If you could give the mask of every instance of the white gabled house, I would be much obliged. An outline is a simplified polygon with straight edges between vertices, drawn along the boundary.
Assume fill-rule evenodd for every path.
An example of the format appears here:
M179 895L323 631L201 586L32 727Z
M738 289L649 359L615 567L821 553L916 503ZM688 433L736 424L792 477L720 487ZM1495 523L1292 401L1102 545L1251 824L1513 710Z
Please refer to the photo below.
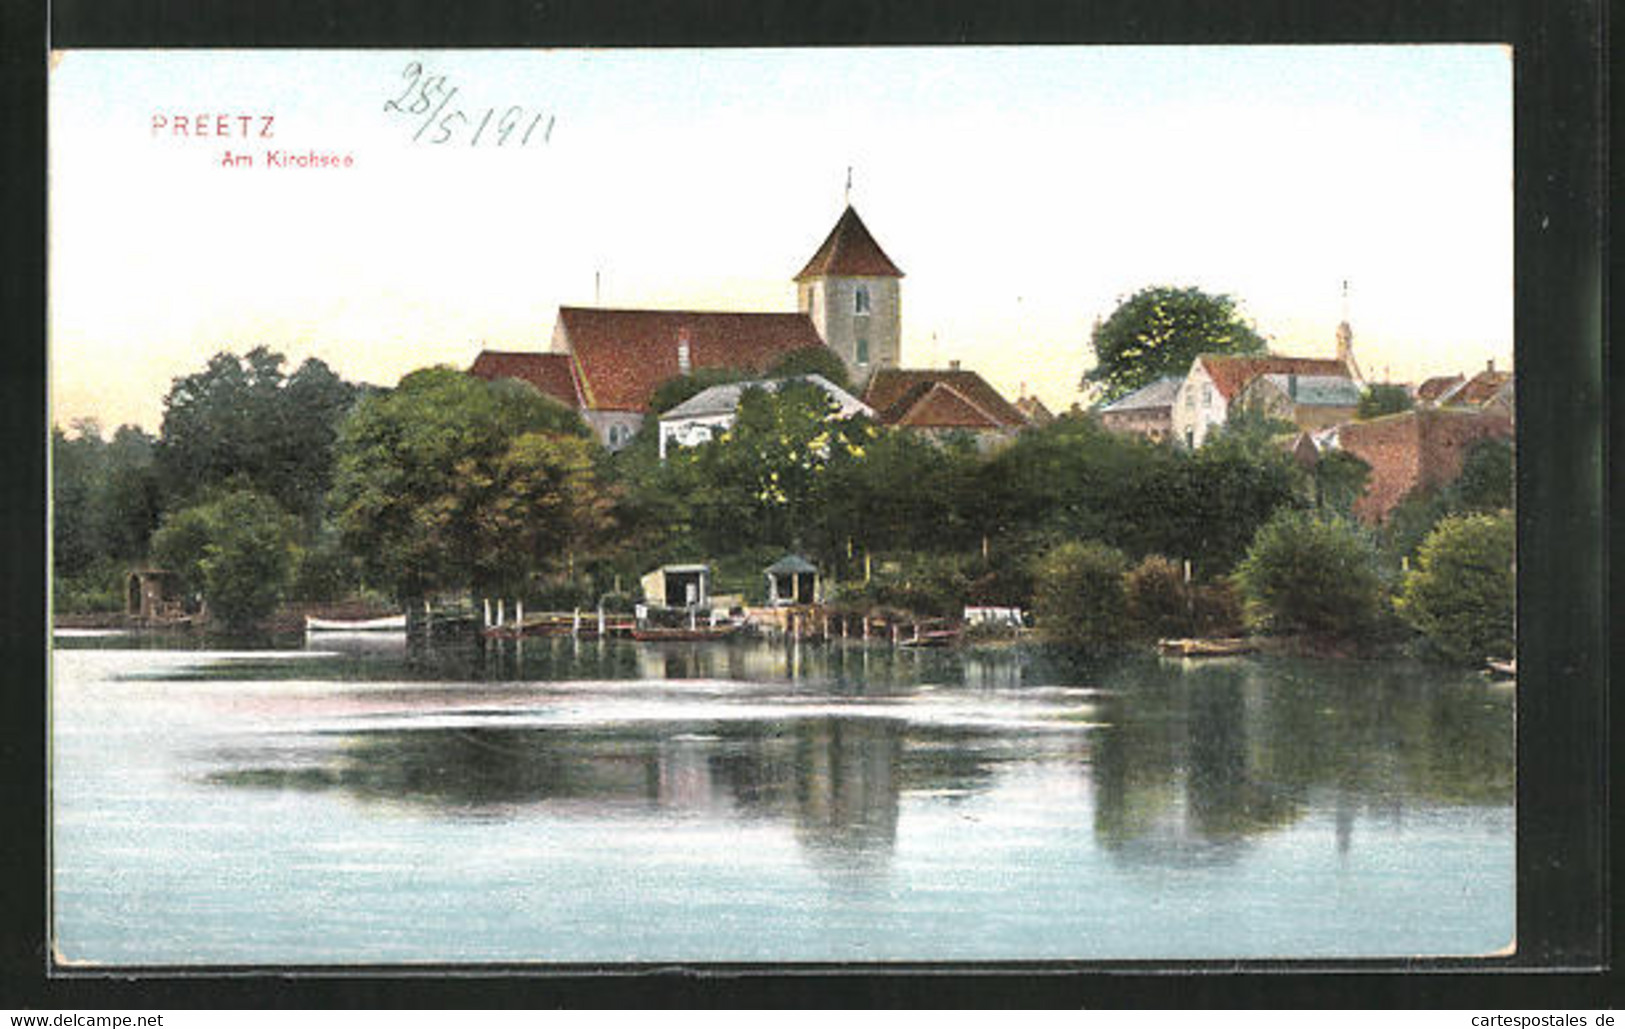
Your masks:
M788 383L804 382L820 389L832 399L836 406L833 418L844 419L860 414L873 417L874 411L860 400L820 375L810 374L777 380L755 380L714 386L706 389L659 416L659 456L664 461L671 448L698 446L727 431L737 418L740 401L747 390L754 389L775 392Z
M1173 438L1192 448L1201 446L1214 428L1224 424L1229 415L1232 404L1252 381L1263 375L1313 376L1352 379L1349 368L1342 360L1334 359L1284 357L1272 355L1240 356L1207 354L1196 357L1175 396L1172 413Z

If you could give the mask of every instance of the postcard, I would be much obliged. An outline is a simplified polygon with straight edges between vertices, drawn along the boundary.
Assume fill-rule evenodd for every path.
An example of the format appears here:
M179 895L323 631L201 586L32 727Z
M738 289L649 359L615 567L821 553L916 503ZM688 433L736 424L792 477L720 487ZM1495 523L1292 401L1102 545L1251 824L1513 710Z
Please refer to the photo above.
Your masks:
M425 50L61 50L49 73L52 648L50 695L50 943L58 971L171 968L917 964L1502 958L1517 951L1512 54L1505 46Z

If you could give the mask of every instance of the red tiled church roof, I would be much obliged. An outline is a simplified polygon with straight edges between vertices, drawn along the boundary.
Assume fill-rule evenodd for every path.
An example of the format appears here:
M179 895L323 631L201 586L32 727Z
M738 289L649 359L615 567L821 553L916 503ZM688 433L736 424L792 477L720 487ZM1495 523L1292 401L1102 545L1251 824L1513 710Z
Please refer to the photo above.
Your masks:
M679 374L679 339L688 339L691 369L724 368L763 373L786 354L824 344L806 314L658 311L560 307L559 319L565 342L573 359L585 406L597 410L644 411L656 387Z
M795 279L798 283L809 278L833 275L902 277L904 273L886 256L852 207L848 206L824 242Z
M862 399L876 411L881 423L921 428L1017 428L1027 424L1027 419L976 372L968 370L877 369L874 373Z
M1227 402L1253 379L1265 374L1290 374L1349 377L1349 370L1342 361L1333 359L1281 357L1272 355L1250 356L1218 355L1206 354L1197 358L1205 367L1217 390Z
M511 378L526 382L545 395L553 398L573 409L579 409L581 405L569 355L554 353L527 353L485 350L479 354L470 369L470 375L487 380Z

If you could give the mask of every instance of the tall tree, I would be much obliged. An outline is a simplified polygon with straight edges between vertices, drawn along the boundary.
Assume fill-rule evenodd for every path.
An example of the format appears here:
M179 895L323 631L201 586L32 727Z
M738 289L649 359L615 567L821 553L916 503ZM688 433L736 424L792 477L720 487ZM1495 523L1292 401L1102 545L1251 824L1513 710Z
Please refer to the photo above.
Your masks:
M141 557L158 522L159 496L153 454L155 440L133 425L121 426L109 441L103 439L100 426L92 419L75 421L72 436L57 427L52 429L53 508L53 568L60 575L78 575L98 563L121 564Z
M1242 354L1263 352L1266 342L1239 314L1237 303L1230 295L1205 293L1194 287L1153 286L1142 289L1121 303L1106 320L1095 325L1090 344L1098 363L1083 376L1082 387L1099 389L1102 401L1111 401L1168 375L1184 376L1194 358L1203 353Z
M204 370L175 380L164 401L164 417L157 455L164 488L174 503L195 499L203 490L230 482L267 494L285 508L313 522L320 513L323 497L330 483L336 430L358 395L359 387L342 380L317 358L308 359L290 376L283 372L284 356L259 346L241 357L225 352L214 355Z
M875 430L865 419L838 419L834 400L820 388L806 383L789 383L775 393L750 388L743 393L733 425L718 440L667 457L677 475L688 469L694 486L692 518L698 538L709 546L732 549L742 543L804 546L827 555L836 549L839 529L830 523L835 491Z
M590 546L607 523L607 504L593 465L593 445L576 414L526 385L510 380L487 383L446 367L411 372L394 390L366 397L341 428L332 507L346 545L361 558L370 580L407 600L445 589L497 590L521 585L529 574L558 569L574 548Z

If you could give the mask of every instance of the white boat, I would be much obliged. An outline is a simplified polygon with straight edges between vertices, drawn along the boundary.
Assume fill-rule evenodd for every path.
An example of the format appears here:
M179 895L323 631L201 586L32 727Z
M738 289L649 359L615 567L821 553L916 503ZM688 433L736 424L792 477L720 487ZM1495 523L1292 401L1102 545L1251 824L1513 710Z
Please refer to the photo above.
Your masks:
M405 633L407 626L406 614L370 619L350 620L324 619L306 616L305 627L307 633L318 632L324 633L329 632L352 633L360 632L381 633Z

